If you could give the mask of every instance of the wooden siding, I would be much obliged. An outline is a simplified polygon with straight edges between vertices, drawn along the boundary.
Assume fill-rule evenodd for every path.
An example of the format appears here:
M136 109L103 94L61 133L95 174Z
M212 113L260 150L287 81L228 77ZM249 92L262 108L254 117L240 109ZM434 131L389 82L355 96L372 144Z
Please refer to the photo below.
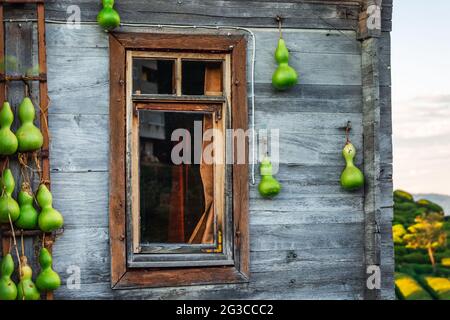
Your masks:
M54 184L55 205L64 212L66 219L65 233L55 244L55 268L64 271L71 265L81 266L82 289L73 291L63 287L56 293L56 297L104 298L108 297L147 298L326 298L343 299L362 298L364 284L362 239L364 229L363 192L347 193L339 187L339 176L344 164L340 152L344 139L341 127L350 119L353 125L351 138L360 152L356 163L362 165L362 147L361 49L359 42L348 39L356 35L352 32L346 32L347 37L337 32L300 30L285 31L284 36L291 49L292 63L300 72L301 84L289 92L278 94L270 87L270 72L274 67L272 56L277 36L276 30L255 30L257 39L256 90L256 127L282 128L280 135L281 164L278 176L285 190L275 201L261 200L253 186L250 190L251 283L246 285L209 286L115 292L110 289L108 229L108 146L109 129L108 118L109 94L107 36L95 26L84 26L79 30L68 30L62 26L48 25L49 86L52 102L50 125L52 136L52 180ZM386 207L390 206L390 185L391 167L385 166L386 185L383 199L387 199ZM383 113L390 115L389 105L385 103ZM384 145L388 157L384 159L389 163L390 147ZM386 213L386 223L391 213Z
M210 0L122 0L115 3L115 7L120 13L122 22L165 24L175 21L180 24L199 25L233 25L247 27L259 27L276 26L275 16L279 15L285 18L284 24L285 28L322 29L326 30L333 26L343 30L356 30L358 23L358 15L361 6L365 0L281 0L277 1L269 0L226 0L222 1ZM67 6L72 5L80 5L82 21L95 21L97 13L101 8L101 2L89 0L46 0L46 16L51 19L65 20L67 16ZM391 31L392 0L383 0L382 25L384 31ZM20 13L9 12L6 18L21 16L23 12L23 8ZM33 14L32 8L25 7L25 13Z
M99 27L83 25L80 30L67 28L63 25L47 24L49 94L52 102L50 110L52 188L55 205L65 216L65 232L54 245L54 263L64 283L68 277L67 268L74 265L81 268L81 290L70 290L65 285L55 292L55 298L99 299L103 298L150 299L221 299L225 298L276 299L360 299L364 297L365 278L364 257L364 191L344 192L339 185L339 177L344 165L341 152L345 140L342 128L348 120L352 121L351 139L358 151L357 164L363 166L363 123L361 45L356 39L356 29L359 6L356 1L325 1L300 4L298 0L282 1L227 1L203 1L199 11L199 1L150 1L117 1L123 22L167 23L173 21L182 24L219 24L251 27L255 33L257 42L255 85L256 101L256 128L280 128L280 168L277 177L283 185L283 192L273 201L260 198L255 187L250 186L250 284L219 285L133 290L111 290L108 213L109 177L109 63L108 36ZM383 33L379 41L380 71L380 132L381 232L382 298L394 298L393 281L393 248L391 236L392 204L392 163L390 77L390 22L392 2L384 0L383 5ZM299 72L300 84L288 92L275 92L270 83L274 67L273 55L278 35L274 18L278 13L286 17L284 36L291 52L291 63ZM66 19L66 7L75 1L50 1L46 7L48 19ZM79 0L83 21L94 21L100 3ZM176 29L127 28L126 31L181 32ZM330 31L330 23L342 30ZM225 34L230 31L204 32Z

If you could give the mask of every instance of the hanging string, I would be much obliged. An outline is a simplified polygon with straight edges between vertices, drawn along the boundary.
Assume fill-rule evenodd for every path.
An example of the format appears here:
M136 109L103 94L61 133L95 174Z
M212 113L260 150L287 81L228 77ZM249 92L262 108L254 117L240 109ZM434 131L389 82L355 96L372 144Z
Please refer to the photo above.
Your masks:
M282 38L282 18L279 16L276 17L276 18L278 22L278 28L279 34L279 38Z
M19 268L20 272L19 273L21 277L21 271L22 273L21 266L21 262L17 244L15 232L11 217L9 213L8 214L8 215L11 231L12 236L14 245L15 251L17 258L19 266Z
M45 232L43 232L42 239L42 248L43 248L47 247L45 245Z
M9 157L6 157L4 161L2 169L2 174L9 166Z
M346 131L346 144L349 144L350 142L349 134L350 130L350 126L351 125L347 124Z
M37 152L33 152L32 156L36 166L36 170L38 174L40 183L41 185L43 182L43 177L42 179L43 174L40 162L39 158L38 160Z
M33 168L31 168L28 164L28 158L27 154L20 153L18 156L18 161L20 165L20 169L22 178L22 182L27 186L30 187L31 185L31 179L27 172L27 169L33 172ZM27 191L30 191L28 187Z
M40 110L41 114L44 114L44 118L43 116L45 128L45 132L49 140L51 139L50 134L47 117L49 108L50 108L51 102L51 100L49 96L47 94L47 99L48 103L47 104L46 111L45 113L40 104L38 105ZM42 128L42 123L41 126Z
M47 117L48 112L48 108L49 110L51 104L51 100L47 93L47 100L48 102L46 108L46 112L44 112L40 103L36 104L33 98L32 99L31 91L28 86L28 84L25 85L28 87L28 96L34 105L37 105L39 109L41 114L44 114L44 118L43 116L45 128L43 128L43 124L41 124L41 129L44 129L47 136L50 140L50 134Z
M23 228L21 231L21 248L22 256L25 256L25 248L24 241Z

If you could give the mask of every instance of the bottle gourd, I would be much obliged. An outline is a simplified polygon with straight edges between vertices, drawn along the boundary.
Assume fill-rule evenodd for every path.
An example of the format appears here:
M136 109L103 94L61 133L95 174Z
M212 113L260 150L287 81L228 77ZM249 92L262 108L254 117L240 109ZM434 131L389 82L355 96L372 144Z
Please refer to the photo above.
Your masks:
M18 202L20 210L20 214L18 219L15 223L18 228L23 229L35 229L37 225L38 219L38 214L37 210L33 206L33 194L29 191L29 187L25 184L23 184L21 190L18 195Z
M272 77L272 83L275 88L279 90L285 90L297 84L298 78L297 72L289 65L289 53L284 40L281 36L279 39L277 48L275 52L275 59L278 64L278 66Z
M0 155L6 156L14 154L18 148L18 141L15 134L11 130L11 126L14 120L14 115L8 102L4 102L2 108L0 112Z
M6 254L3 258L1 262L0 277L0 300L15 300L17 296L17 288L14 282L12 281L11 276L14 270L14 263L11 254Z
M38 190L37 197L37 201L42 210L38 218L38 224L40 229L45 232L49 232L53 231L62 227L63 223L63 216L57 210L52 207L52 194L44 184L41 184Z
M102 0L103 7L101 11L99 13L97 17L97 21L100 26L106 30L111 30L119 26L120 24L120 17L116 10L113 8L114 4L114 0Z
M272 165L269 158L265 157L261 163L260 168L261 180L258 187L259 192L263 197L267 198L271 198L279 194L281 190L281 186L279 182L273 177L273 172Z
M15 187L15 183L14 178L10 169L5 169L2 174L0 186L0 190L1 194L0 199L0 223L9 223L9 218L13 222L17 220L20 214L20 210L19 206L16 201L11 197Z
M48 291L53 291L60 287L61 281L59 276L52 268L52 257L50 253L46 248L42 248L40 252L39 259L39 263L41 267L41 271L36 279L36 284L38 288L41 292Z
M30 98L29 97L25 97L19 106L18 111L21 124L20 128L16 131L16 135L18 142L18 148L19 152L28 152L37 150L41 148L43 144L43 136L40 130L35 126L33 122L35 118L35 108Z
M348 190L356 190L360 188L364 185L364 176L362 172L354 164L354 159L356 155L356 150L354 146L349 141L345 146L342 153L344 158L346 162L346 166L342 174L340 179L342 187Z
M17 296L18 300L40 300L40 294L36 286L32 280L32 270L28 263L26 256L22 256L20 259L21 263L20 274L20 281L17 286L18 292Z

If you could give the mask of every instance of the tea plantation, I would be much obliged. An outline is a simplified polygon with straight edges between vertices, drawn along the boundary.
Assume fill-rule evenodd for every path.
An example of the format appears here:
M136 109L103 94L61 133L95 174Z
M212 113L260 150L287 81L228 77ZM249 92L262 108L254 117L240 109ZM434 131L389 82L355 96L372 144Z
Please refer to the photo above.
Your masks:
M450 300L450 217L445 217L442 207L435 203L424 199L415 200L412 195L404 191L398 190L394 192L394 211L393 230L395 254L396 271L395 278L395 288L398 299L415 300L430 300L434 299L445 300ZM448 242L437 248L434 255L436 263L434 271L426 249L413 249L407 247L407 241L403 237L411 231L408 228L415 224L415 217L423 215L425 216L431 213L439 213L444 217L442 229L446 230Z

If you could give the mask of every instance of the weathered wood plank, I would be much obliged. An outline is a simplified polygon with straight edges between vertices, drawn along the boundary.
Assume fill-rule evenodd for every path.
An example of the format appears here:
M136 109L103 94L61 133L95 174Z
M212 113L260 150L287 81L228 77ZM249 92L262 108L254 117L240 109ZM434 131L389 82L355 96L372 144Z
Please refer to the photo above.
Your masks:
M265 200L259 197L255 186L250 188L250 196L251 224L280 224L292 222L301 223L329 223L360 222L362 211L362 191L349 193L340 187L339 178L342 167L334 166L302 166L282 165L276 177L283 184L283 189L276 201ZM55 207L60 209L65 217L66 226L81 227L94 225L100 227L108 227L107 217L103 213L107 208L108 181L109 175L107 171L99 172L52 172L52 179L54 186L54 201ZM274 216L273 211L274 207L280 215ZM343 203L342 207L336 207L334 203Z
M379 137L380 119L379 90L379 72L378 49L378 39L374 38L368 38L362 42L362 65L363 89L363 115L364 137L364 172L366 180L365 188L366 192L364 203L365 220L364 227L364 267L365 269L371 266L380 266L380 234L378 229L381 218L381 190L378 177L380 170L380 141ZM366 287L364 293L365 299L379 299L381 294L379 288L370 288Z
M52 185L52 190L54 201L54 207L58 209L63 214L66 227L82 228L90 226L97 227L108 227L108 216L106 213L108 210L108 186L109 176L108 172L79 172L75 173L51 173Z
M218 286L203 286L187 287L138 290L119 290L113 291L109 288L108 283L82 284L80 290L69 290L62 286L55 294L56 298L71 299L135 299L184 300L231 299L252 299L256 300L273 299L299 299L326 300L361 299L361 279L327 283L305 283L301 287L267 288L262 289L231 285L216 287Z
M275 3L268 1L221 1L213 0L201 1L191 0L180 2L166 1L162 0L152 1L150 6L148 0L142 0L136 1L126 0L116 4L116 8L120 13L122 22L146 23L150 21L154 24L166 24L173 20L180 24L205 25L237 25L251 27L262 27L275 25L274 18L277 14L285 17L284 28L317 28L330 29L330 24L338 28L353 30L356 26L359 6L344 4L322 3L299 3L299 1L282 1ZM101 9L100 4L91 1L79 0L77 1L55 1L47 4L47 17L54 19L66 19L67 15L66 11L68 4L79 4L83 21L95 21L97 13Z
M107 116L87 115L76 114L74 115L51 114L49 118L49 126L51 134L51 147L53 159L51 165L52 171L58 171L62 170L69 171L103 171L108 170L109 142L109 121Z
M252 266L252 274L263 273L285 270L297 273L299 269L307 277L301 281L305 283L319 282L323 272L320 266L328 270L329 276L335 279L343 279L335 274L341 272L337 269L357 268L361 272L361 265L362 247L357 244L355 239L346 246L340 246L334 243L330 246L321 246L322 241L314 243L318 239L308 238L309 245L302 245L298 243L303 239L296 239L296 235L287 238L288 234L277 234L277 243L264 247L262 251L253 251L251 256ZM81 273L82 284L109 281L109 267L110 262L108 240L108 228L88 227L83 228L79 227L75 228L67 226L64 235L59 238L54 247L54 268L66 279L65 273L70 266L79 266ZM315 229L327 227L341 230L337 224L319 224L315 225L294 226L303 230L311 227ZM258 226L257 230L251 229L251 235L272 230L271 226ZM281 248L289 239L297 245L288 248ZM252 277L252 282L264 281ZM258 242L256 238L252 236L252 242ZM303 272L307 267L311 271ZM309 277L305 274L312 274L315 276ZM358 238L358 234L353 234L354 237ZM336 268L339 264L343 268ZM331 232L335 236L339 234Z
M272 112L258 111L256 118L257 129L261 126L267 126L267 129L275 129L282 128L279 134L280 163L311 165L344 165L341 153L345 140L343 127L348 119L352 121L353 126L351 138L355 145L360 151L355 163L360 166L362 162L362 141L360 121L362 116L356 113L342 114L342 118L336 117L334 113ZM49 125L52 137L51 146L54 159L51 165L52 171L108 171L108 159L109 125L108 116L104 115L84 114L50 114ZM293 121L286 123L287 117ZM387 157L391 153L386 153Z

